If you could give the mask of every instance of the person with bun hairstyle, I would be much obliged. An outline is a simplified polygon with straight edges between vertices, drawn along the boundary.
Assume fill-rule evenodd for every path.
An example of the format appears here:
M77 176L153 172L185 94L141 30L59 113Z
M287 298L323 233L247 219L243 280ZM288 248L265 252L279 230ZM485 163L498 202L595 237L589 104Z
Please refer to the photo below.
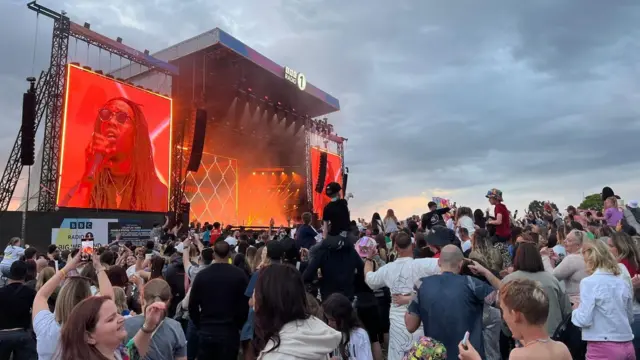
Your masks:
M157 360L161 360L165 359L170 360L187 360L186 338L179 322L171 318L166 318L166 310L154 330L146 328L148 308L154 304L158 304L165 309L168 309L172 298L172 292L168 283L160 278L156 278L149 281L144 287L140 295L143 312L144 315L139 315L127 318L124 323L127 334L127 342L131 341L136 334L140 331L145 332L151 330L152 334L149 343L147 354L140 354L145 358Z

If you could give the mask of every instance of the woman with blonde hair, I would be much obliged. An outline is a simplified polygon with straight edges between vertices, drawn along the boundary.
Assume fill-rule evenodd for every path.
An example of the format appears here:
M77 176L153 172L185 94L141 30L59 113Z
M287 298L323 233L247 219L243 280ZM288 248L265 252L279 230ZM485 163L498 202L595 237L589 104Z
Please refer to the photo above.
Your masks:
M38 274L37 279L35 290L39 291L41 287L55 275L55 269L51 267L46 267Z
M92 296L90 280L84 277L76 276L66 277L69 273L77 269L81 262L81 252L78 252L70 261L40 288L36 294L33 305L32 312L33 329L37 339L37 347L38 359L48 360L53 358L58 345L62 328L71 315L77 305L83 300ZM112 287L104 267L100 262L98 256L93 256L93 265L96 272L101 295L112 300L114 296ZM54 313L50 311L48 300L57 289L63 281L65 281L57 296Z
M628 270L629 279L633 278L640 274L640 251L634 239L624 232L616 232L609 238L605 238L610 251L619 262L619 266L624 267L620 270ZM634 336L633 342L636 354L640 354L640 313L639 290L635 289L633 305L634 320L631 325Z
M617 360L635 359L635 352L632 341L633 333L630 324L633 320L633 296L630 284L621 276L621 270L616 259L603 240L587 240L582 252L587 275L580 283L580 302L571 315L573 324L582 329L582 340L587 342L587 349L586 360L600 359Z
M258 250L255 246L251 246L247 249L246 260L251 269L252 273L256 270L256 258Z
M385 232L387 236L390 234L398 231L398 220L394 213L393 209L388 209L386 215L383 220L383 227L386 231Z
M25 254L25 248L21 246L21 239L17 237L11 238L4 251L3 259L0 262L0 275L7 277L9 276L9 271L11 266L15 261L19 260L21 256Z
M148 314L148 310L150 306L159 304L163 308L168 309L172 298L172 293L171 288L165 280L159 278L155 278L146 283L141 294L142 314L125 319L125 327L127 331L127 343L140 331L146 332L150 330L152 333L150 343L146 354L142 354L143 358L154 359L167 359L186 360L187 356L186 339L180 323L174 319L166 317L166 311L163 315L159 324L153 329L147 329L146 325Z
M487 230L483 229L477 229L471 237L471 251L469 254L469 258L486 265L488 269L494 272L499 273L503 268L504 263L499 250L493 247Z

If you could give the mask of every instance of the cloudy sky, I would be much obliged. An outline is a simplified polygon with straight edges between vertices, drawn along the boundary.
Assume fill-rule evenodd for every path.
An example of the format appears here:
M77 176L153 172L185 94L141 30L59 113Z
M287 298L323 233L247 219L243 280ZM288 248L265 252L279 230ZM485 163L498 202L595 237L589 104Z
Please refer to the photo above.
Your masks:
M67 11L75 22L89 21L96 31L113 38L121 36L126 44L139 49L158 50L218 26L273 60L304 72L308 80L341 100L342 112L330 116L339 134L348 138L346 161L351 173L348 190L356 196L351 204L354 215L369 218L373 212L393 208L400 217L425 212L427 199L438 195L472 207L486 207L485 191L496 186L503 191L508 208L523 209L532 199L553 200L561 207L579 203L583 194L595 193L608 184L626 200L639 199L640 75L640 2L633 0L440 1L332 0L148 0L144 1L42 0L42 4ZM20 122L20 97L26 86L24 78L44 68L48 60L51 20L40 19L36 36L36 16L25 8L26 1L10 0L0 1L0 85L0 163L3 168ZM39 42L33 67L34 42Z

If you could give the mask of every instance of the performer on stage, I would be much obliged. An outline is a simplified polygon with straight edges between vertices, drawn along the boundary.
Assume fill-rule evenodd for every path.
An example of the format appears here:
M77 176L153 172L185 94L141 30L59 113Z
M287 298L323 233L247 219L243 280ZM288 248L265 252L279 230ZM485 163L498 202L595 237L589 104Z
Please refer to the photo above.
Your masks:
M108 209L166 212L168 191L167 186L161 182L156 174L148 126L143 112L140 106L125 98L119 97L108 100L98 111L92 137L85 151L85 171L78 184L72 188L61 202L60 206Z

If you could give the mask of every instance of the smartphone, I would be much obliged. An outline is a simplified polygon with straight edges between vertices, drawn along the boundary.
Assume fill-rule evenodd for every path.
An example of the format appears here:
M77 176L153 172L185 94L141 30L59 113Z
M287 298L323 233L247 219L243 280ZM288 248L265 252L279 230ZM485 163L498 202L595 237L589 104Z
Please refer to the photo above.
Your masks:
M85 261L89 261L90 260L94 250L94 241L90 240L91 241L82 241L81 244L81 260Z
M145 254L145 259L148 260L152 259L153 255L152 253L148 253L150 254Z
M469 332L467 331L464 336L461 342L462 345L465 350L468 350L468 344L467 346L469 339Z

